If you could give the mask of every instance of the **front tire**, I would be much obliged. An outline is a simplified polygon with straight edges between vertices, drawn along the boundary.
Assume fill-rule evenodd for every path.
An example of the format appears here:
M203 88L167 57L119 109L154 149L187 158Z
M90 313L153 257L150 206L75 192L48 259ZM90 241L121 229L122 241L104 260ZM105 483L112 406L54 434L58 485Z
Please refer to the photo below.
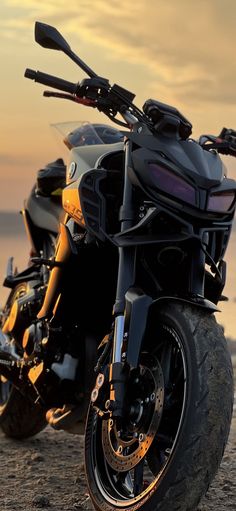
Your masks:
M220 464L229 433L232 413L233 393L233 378L231 362L222 328L217 324L214 317L204 310L176 303L172 303L154 313L145 340L144 351L157 359L162 369L164 381L164 398L162 416L157 428L155 437L143 459L133 469L126 472L120 464L118 448L117 449L117 469L110 461L107 442L105 449L102 440L102 433L104 427L94 410L90 406L87 422L85 444L85 460L90 496L97 511L137 510L148 511L187 511L194 510L205 493ZM116 451L115 438L113 433L113 457ZM127 460L131 452L126 448ZM148 387L144 381L141 388ZM112 433L108 441L112 442Z

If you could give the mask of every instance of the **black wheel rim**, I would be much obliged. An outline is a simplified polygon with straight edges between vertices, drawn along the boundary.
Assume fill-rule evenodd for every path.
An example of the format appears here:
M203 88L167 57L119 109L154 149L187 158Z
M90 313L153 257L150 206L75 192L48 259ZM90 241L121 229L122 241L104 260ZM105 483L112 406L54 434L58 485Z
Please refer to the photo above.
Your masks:
M10 394L12 386L11 382L10 382L1 375L0 376L0 413L2 410L6 405L8 401Z
M22 283L24 284L20 284L15 288L17 289L12 290L9 296L6 304L3 311L3 319L2 317L3 324L0 326L3 327L5 320L6 322L11 308L11 307L15 300L26 294L28 286L26 283ZM0 373L0 413L2 413L7 403L10 396L12 387L12 383L3 376Z
M154 438L146 453L132 469L127 471L123 468L119 470L115 469L115 465L104 450L101 439L103 434L104 424L95 412L91 411L91 418L92 424L90 442L91 463L94 473L95 481L100 493L106 502L124 509L147 497L157 485L166 472L174 454L184 416L186 400L186 364L184 348L181 336L173 327L163 324L160 328L158 334L160 341L150 355L145 354L145 357L155 357L160 365L163 373L165 394L162 415ZM116 439L113 434L113 451L117 447L116 452L124 448L124 444L115 444ZM128 462L130 458L129 447L126 447L126 453Z

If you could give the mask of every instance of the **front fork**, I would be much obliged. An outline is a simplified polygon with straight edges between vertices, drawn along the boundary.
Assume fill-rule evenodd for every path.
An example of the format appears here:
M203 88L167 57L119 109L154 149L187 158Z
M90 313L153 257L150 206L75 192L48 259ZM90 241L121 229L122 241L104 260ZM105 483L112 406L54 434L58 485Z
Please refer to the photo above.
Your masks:
M126 334L125 330L126 326L125 296L128 289L132 285L134 280L135 260L135 254L134 249L120 247L119 250L119 257L118 278L116 300L114 306L113 313L115 317L114 326L114 331L112 353L112 360L110 366L109 376L110 390L110 399L107 405L107 410L112 411L112 415L119 417L123 416L125 386L128 375L128 366L125 360L124 342Z
M125 333L125 295L128 289L133 285L135 277L135 248L131 247L119 247L119 254L118 277L116 294L116 298L113 310L113 314L115 318L114 325L114 332L112 358L109 375L110 389L110 399L107 407L112 412L113 416L123 416L123 409L125 385L127 377L127 366L122 358ZM121 233L132 227L134 219L133 200L133 196L132 185L129 178L129 168L131 165L131 152L132 142L127 140L125 146L124 184L123 201L120 211Z
M120 418L124 416L125 412L124 406L126 385L129 374L130 367L137 367L139 354L140 349L146 326L146 321L150 304L152 300L138 289L133 288L135 280L136 258L136 247L119 247L119 255L118 276L116 298L113 310L113 314L115 318L114 325L114 332L112 352L112 357L109 374L110 396L106 408L115 417ZM129 170L131 167L132 142L127 139L125 147L124 188L123 199L123 203L120 210L121 233L132 227L134 222L134 210L133 191L132 184L129 178Z

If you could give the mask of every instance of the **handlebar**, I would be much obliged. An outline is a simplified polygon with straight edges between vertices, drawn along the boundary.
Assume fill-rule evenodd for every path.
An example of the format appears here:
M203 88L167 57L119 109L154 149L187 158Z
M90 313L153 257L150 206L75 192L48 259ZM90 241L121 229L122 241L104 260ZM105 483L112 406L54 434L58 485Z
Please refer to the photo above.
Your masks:
M204 149L209 151L213 149L217 151L218 153L231 156L236 157L236 131L232 129L223 128L221 132L218 136L210 135L202 135L199 140L199 143Z
M230 128L224 128L226 127L222 128L221 132L218 137L218 138L226 140L233 140L235 143L236 135L236 131Z
M78 88L78 84L73 83L57 77L44 73L30 69L26 69L24 76L29 79L36 81L34 82L40 83L47 86L58 89L71 94L76 94Z
M52 93L48 92L44 93L45 96L63 97L65 99L70 99L88 106L96 107L105 113L108 117L121 126L129 127L139 120L140 114L143 118L143 114L133 105L133 111L129 111L128 104L132 103L134 95L123 89L115 85L110 89L110 98L103 95L97 96L98 90L106 91L106 96L109 89L109 84L108 80L96 76L76 84L49 74L27 68L24 76L29 79L33 80L38 83L60 90L67 94ZM199 140L199 144L206 150L216 149L218 153L230 155L236 157L236 131L231 129L223 128L219 136L207 135L202 135ZM118 111L127 123L125 124L115 119L115 116Z
M219 141L224 141L228 146L226 151L224 153L222 150L222 154L228 154L232 156L236 157L236 131L232 129L224 128L223 128L218 138Z
M47 86L63 91L63 93L49 92L47 91L43 94L48 97L58 97L71 100L82 104L96 108L104 113L113 121L123 127L131 127L139 118L143 116L142 112L131 103L135 95L127 90L115 84L111 88L108 79L97 76L87 79L82 80L82 82L76 84L48 74L30 69L26 69L24 77ZM118 111L126 122L124 123L115 118ZM132 111L128 110L131 105Z

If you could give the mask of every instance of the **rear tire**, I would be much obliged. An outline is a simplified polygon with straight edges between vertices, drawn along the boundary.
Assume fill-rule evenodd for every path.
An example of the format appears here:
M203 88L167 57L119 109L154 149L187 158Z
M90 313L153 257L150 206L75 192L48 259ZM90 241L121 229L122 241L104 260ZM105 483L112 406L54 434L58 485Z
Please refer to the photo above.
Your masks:
M100 420L91 406L87 420L85 444L85 462L90 496L97 511L139 510L146 511L191 511L195 509L206 492L220 464L229 433L232 413L233 393L233 379L232 366L222 328L216 322L215 318L206 311L177 303L172 303L155 312L147 334L144 349L158 355L159 362L162 366L165 383L165 395L162 418L157 430L155 438L144 458L144 468L152 472L153 478L152 483L143 480L142 486L138 494L134 492L134 480L136 476L131 475L131 471L124 475L108 463L102 442ZM173 364L171 368L170 377L166 382L164 347L169 344L179 348L178 362L182 367L182 378L180 366L179 378L183 381L173 380ZM162 451L164 431L169 438L169 448ZM120 462L117 454L117 467ZM170 443L171 435L174 437Z
M6 436L17 439L25 439L35 435L41 431L46 427L45 411L38 405L33 404L13 386L12 387L7 402L0 409L0 427Z
M17 439L24 439L35 435L41 431L47 424L45 417L45 412L40 405L36 405L33 403L17 389L7 380L0 375L0 427L6 436ZM29 288L27 283L22 283L17 286L10 294L3 312L4 321L7 321L8 314L12 305L16 299L26 294Z

